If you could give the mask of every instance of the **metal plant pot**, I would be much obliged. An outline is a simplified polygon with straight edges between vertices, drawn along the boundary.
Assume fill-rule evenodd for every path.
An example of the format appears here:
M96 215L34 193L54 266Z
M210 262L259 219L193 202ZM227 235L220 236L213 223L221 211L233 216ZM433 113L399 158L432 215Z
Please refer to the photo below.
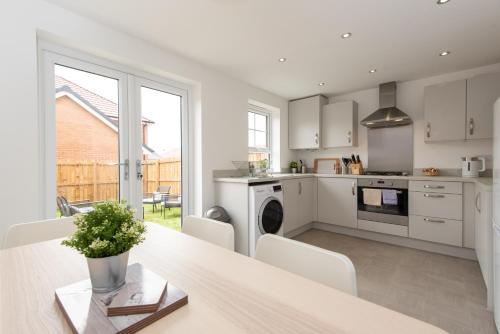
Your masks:
M118 255L102 258L87 258L89 273L93 291L99 293L104 293L113 291L119 288L125 284L125 280L128 262L129 252L128 251Z
M291 173L296 174L297 172L297 168L291 168Z

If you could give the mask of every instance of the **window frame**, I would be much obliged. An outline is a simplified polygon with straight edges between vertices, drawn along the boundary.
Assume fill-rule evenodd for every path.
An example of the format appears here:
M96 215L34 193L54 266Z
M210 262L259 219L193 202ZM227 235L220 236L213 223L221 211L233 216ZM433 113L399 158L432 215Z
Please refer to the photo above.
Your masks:
M248 154L253 153L267 153L268 157L268 168L271 168L272 154L272 113L263 108L249 103L247 113L247 123L248 121L248 115L251 113L262 116L266 117L266 129L265 133L266 137L266 147L262 147L250 146L250 143L247 144L248 148ZM253 129L254 133L254 145L255 143L255 131L259 131L255 129L255 118L253 128L250 128L249 122L247 125L247 141L248 139L248 132Z

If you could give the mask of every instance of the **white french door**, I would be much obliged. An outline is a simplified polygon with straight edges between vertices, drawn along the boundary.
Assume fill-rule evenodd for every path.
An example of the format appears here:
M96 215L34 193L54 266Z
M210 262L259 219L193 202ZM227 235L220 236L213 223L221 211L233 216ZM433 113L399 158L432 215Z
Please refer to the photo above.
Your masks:
M162 205L186 212L187 199L187 153L188 143L187 90L166 84L159 80L146 79L147 75L141 75L107 62L92 58L68 56L49 50L40 50L41 55L40 74L40 128L42 135L40 148L42 165L41 189L44 200L41 209L41 216L48 218L63 214L61 200L83 212L94 204L106 200L125 200L136 209L137 217L142 219L144 211L143 205L150 200L149 196L161 187L170 189L156 208L162 211ZM156 170L155 179L150 175L145 175L153 169L148 165L153 163L164 168ZM176 169L173 176L165 176L165 168L172 168L175 162ZM167 219L166 212L161 211L163 218L153 211L156 218Z

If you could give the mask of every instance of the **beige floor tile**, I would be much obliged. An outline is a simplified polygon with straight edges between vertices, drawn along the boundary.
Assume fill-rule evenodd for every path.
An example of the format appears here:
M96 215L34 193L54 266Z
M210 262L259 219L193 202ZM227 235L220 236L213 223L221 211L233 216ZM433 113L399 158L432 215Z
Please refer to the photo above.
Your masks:
M360 297L383 306L433 324L446 330L453 334L472 333L497 333L492 313L486 309L486 289L477 262L382 243L318 230L309 230L294 239L344 254L350 258L354 264L357 274L358 293Z

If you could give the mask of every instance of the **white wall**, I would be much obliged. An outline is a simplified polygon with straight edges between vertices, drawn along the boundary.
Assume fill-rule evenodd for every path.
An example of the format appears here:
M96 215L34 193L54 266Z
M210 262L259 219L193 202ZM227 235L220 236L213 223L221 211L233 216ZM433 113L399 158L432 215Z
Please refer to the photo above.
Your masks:
M439 168L460 168L460 157L468 155L488 157L488 165L491 169L492 140L480 140L434 143L424 143L423 96L424 86L471 77L481 73L500 71L500 63L453 73L416 80L398 83L397 92L397 106L409 115L414 120L414 168L434 167ZM359 154L361 159L366 163L367 153L367 128L358 124L358 147L303 151L294 151L295 159L305 159L309 166L313 166L313 159L320 157L331 157L348 156L352 153ZM331 97L330 102L346 100L353 100L359 103L358 117L360 121L378 108L378 87L376 88Z
M231 78L190 60L40 0L9 1L8 8L0 13L0 39L3 43L0 58L0 152L3 160L0 188L0 241L7 226L11 224L37 219L40 215L40 188L44 175L39 175L40 166L39 159L40 150L38 121L37 92L37 34L47 36L56 41L120 63L189 84L192 88L191 107L197 118L195 142L199 144L195 151L197 172L195 181L197 213L213 204L213 193L212 170L217 169L232 169L231 160L247 160L247 105L249 98L280 109L280 121L283 129L287 129L287 100ZM281 160L284 164L289 160L287 135L286 130L281 137Z

